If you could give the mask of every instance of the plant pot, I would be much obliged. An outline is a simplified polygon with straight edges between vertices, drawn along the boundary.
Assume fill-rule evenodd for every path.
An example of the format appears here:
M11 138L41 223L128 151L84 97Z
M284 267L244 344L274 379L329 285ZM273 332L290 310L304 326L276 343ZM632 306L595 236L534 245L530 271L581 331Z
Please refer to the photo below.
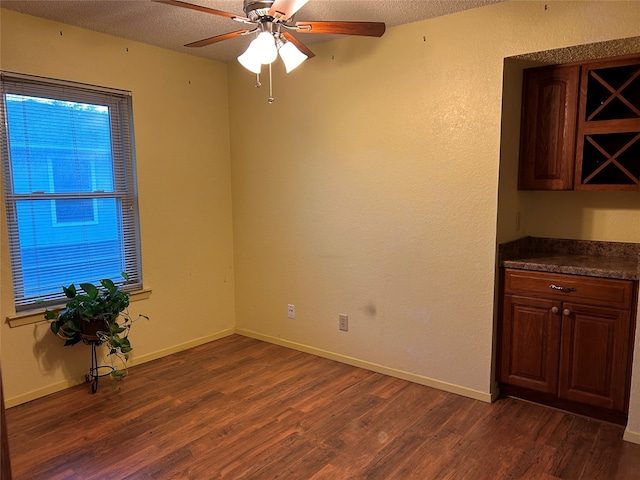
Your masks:
M65 325L61 325L57 333L57 335L65 340L65 341L70 340L74 338L75 332Z
M80 325L81 331L80 335L83 340L90 341L99 341L100 339L96 332L101 331L108 332L109 328L108 323L110 322L103 317L96 317L98 318L93 318L88 321L80 321Z

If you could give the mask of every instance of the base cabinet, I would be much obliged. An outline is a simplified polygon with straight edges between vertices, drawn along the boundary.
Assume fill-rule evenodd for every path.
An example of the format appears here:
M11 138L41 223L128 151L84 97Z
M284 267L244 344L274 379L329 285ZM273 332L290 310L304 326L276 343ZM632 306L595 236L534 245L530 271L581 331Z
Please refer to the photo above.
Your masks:
M512 295L505 295L504 306L502 345L501 381L516 386L547 393L556 393L558 386L558 377L560 330L560 318L552 311L560 309L560 302L544 299Z
M635 324L632 311L636 296L634 282L623 280L599 279L569 275L506 269L504 273L504 293L500 328L499 381L503 391L564 408L589 414L583 407L594 407L594 416L624 419L627 413L630 384L630 372ZM613 415L598 415L609 412Z
M629 361L629 350L630 318L628 311L568 303L563 303L563 312L560 351L560 370L558 390L559 397L603 408L626 412L627 408L627 368Z

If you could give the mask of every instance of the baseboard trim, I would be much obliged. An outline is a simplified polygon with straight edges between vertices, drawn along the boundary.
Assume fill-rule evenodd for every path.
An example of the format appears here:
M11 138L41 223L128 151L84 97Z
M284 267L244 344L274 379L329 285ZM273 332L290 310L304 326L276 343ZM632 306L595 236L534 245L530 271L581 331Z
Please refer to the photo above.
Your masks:
M176 353L208 343L235 334L235 328L230 328L213 334L192 340L161 350L137 357L133 357L130 366L134 366L151 361Z
M130 366L137 365L151 361L185 350L229 336L235 333L235 329L231 328L219 332L192 340L164 349L137 357L132 357ZM16 406L57 392L86 382L84 375L80 377L69 379L49 385L45 387L28 392L24 394L8 398L5 398L5 408Z
M640 444L640 433L631 431L626 428L623 436L623 440L624 440L631 443Z
M70 379L52 384L48 385L45 387L12 397L5 398L5 408L9 408L46 396L82 383L84 383L84 376L82 377Z
M350 365L380 373L430 387L488 403L491 403L493 395L491 393L487 393L452 384L416 374L383 366L375 363L340 354L310 346L259 333L254 331L240 328L236 328L235 333L241 335L293 349Z

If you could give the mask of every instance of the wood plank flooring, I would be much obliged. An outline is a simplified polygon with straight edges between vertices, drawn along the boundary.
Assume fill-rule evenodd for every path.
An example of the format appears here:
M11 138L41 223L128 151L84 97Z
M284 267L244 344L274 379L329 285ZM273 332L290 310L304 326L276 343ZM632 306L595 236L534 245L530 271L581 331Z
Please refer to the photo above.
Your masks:
M512 399L502 399L491 405L249 338L235 335L135 367L121 389L112 390L109 381L103 379L95 396L88 393L88 385L81 385L7 410L13 476L15 480L107 479L285 479L289 480L342 479L539 479L640 480L640 446L622 441L623 427Z

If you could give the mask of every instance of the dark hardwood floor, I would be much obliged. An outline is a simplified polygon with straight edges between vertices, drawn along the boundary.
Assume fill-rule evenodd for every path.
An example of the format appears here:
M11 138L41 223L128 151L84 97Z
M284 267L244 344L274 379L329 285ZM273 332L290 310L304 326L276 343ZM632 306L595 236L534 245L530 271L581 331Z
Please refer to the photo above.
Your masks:
M245 337L236 335L135 367L120 390L114 390L104 378L96 395L90 395L85 384L7 410L13 477L18 480L57 479L278 479L297 480L320 479L546 479L640 479L640 446L622 441L623 427L512 399L502 399L491 405Z

